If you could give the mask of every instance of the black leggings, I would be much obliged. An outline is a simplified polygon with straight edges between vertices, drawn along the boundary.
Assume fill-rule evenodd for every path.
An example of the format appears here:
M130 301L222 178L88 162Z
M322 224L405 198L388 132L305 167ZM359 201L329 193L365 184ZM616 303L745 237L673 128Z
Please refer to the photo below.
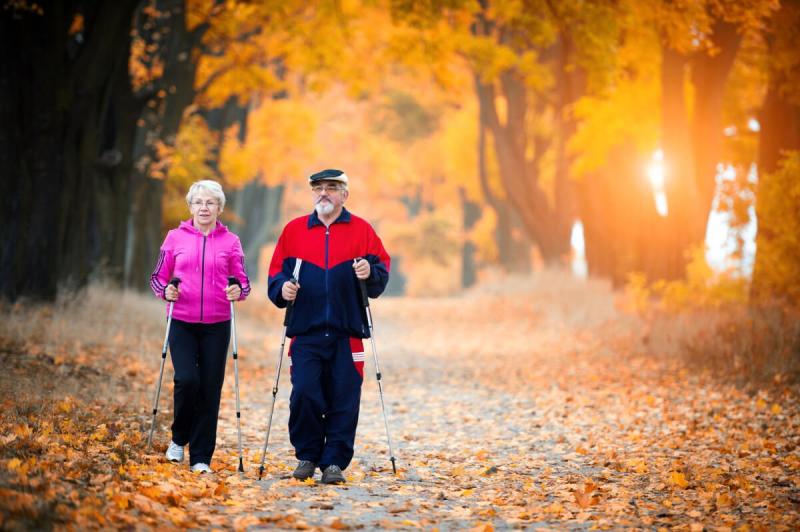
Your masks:
M172 440L180 446L189 444L190 464L203 463L210 464L215 448L217 424L222 386L224 379L226 360L230 334L230 320L211 324L191 323L173 319L169 336L169 344L174 370L174 420L172 426Z

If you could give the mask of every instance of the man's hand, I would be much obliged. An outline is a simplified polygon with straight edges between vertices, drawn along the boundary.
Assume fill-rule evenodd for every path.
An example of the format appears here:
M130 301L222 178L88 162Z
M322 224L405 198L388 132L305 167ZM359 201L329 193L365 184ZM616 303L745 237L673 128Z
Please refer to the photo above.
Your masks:
M369 278L371 270L370 264L367 260L363 259L355 259L353 265L355 271L356 277L361 280L365 280Z
M241 287L237 284L233 284L226 287L225 290L228 301L237 301L241 295Z
M178 300L179 296L179 289L172 284L168 284L165 290L164 294L165 300L173 302Z
M282 286L282 296L285 301L292 301L296 299L297 295L300 285L291 281L286 281Z

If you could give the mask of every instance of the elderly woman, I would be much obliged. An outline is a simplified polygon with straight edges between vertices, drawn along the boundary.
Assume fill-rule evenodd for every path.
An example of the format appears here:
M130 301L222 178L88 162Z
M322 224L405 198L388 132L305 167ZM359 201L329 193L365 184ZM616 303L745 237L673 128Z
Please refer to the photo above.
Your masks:
M174 418L172 426L172 439L165 455L172 462L183 462L184 446L188 444L191 470L200 473L211 472L210 465L215 448L218 415L231 327L230 301L244 300L251 289L244 265L244 256L239 238L217 220L225 205L225 196L220 184L204 179L190 186L186 199L192 217L168 233L161 247L158 262L151 276L151 287L156 295L168 301L174 301L173 320L169 335L169 344L174 371ZM179 278L178 288L169 283L172 278ZM237 281L229 286L228 277L234 277Z

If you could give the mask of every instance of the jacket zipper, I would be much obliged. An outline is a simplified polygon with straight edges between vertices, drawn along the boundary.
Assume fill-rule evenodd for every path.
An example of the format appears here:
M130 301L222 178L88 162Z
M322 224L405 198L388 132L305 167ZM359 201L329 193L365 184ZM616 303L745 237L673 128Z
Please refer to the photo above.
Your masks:
M203 244L201 260L201 289L200 294L201 298L200 305L200 320L202 323L203 317L204 290L204 274L205 260L206 238L207 238L204 234L203 239Z
M325 282L326 304L326 321L325 319L326 329L325 336L329 336L330 307L329 284L329 270L328 266L329 256L329 246L330 226L326 226L325 241Z

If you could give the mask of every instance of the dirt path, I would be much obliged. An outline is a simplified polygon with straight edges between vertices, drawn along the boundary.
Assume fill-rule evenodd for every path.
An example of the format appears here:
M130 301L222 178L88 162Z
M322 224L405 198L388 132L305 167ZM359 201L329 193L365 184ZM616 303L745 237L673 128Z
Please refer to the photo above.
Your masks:
M354 464L347 472L349 485L337 488L303 485L287 478L294 463L286 432L289 386L284 372L274 426L269 478L259 484L266 498L260 516L292 515L309 525L359 528L430 527L455 530L484 525L499 529L548 526L576 528L632 526L732 526L745 522L796 523L796 515L782 513L798 503L798 486L792 475L798 465L797 398L752 397L689 374L679 367L645 357L638 351L637 322L615 310L612 299L600 286L578 298L539 285L535 298L511 298L506 294L484 294L449 300L385 300L374 304L376 332L393 441L401 473L392 477L371 357L368 361ZM246 408L264 420L269 406L269 384L245 382ZM763 468L780 434L786 435L784 460L777 460L767 480ZM255 342L263 341L263 324L243 324L242 335ZM247 448L258 449L263 433L247 429ZM226 441L234 441L232 418L226 418ZM778 400L784 405L780 416L770 409ZM787 406L793 413L790 418L782 413Z
M98 305L103 318L73 316L70 322L103 320L95 337L72 346L69 325L54 336L59 320L51 321L40 344L3 344L3 449L0 459L1 527L12 529L70 526L80 528L388 529L645 528L674 527L685 529L796 529L800 522L800 410L796 388L780 385L747 393L697 374L642 348L639 321L616 310L614 295L604 285L576 283L557 276L545 276L492 293L485 290L450 299L382 299L372 307L398 474L392 476L369 343L355 458L344 486L332 487L288 478L295 464L287 433L289 382L284 364L264 480L256 480L281 332L281 313L257 298L240 306L239 333L242 410L246 473L238 475L232 365L228 366L213 475L197 476L163 460L170 417L171 374L167 371L155 447L148 452L141 437L149 427L150 400L163 324L157 317L159 306L150 301L116 311Z

